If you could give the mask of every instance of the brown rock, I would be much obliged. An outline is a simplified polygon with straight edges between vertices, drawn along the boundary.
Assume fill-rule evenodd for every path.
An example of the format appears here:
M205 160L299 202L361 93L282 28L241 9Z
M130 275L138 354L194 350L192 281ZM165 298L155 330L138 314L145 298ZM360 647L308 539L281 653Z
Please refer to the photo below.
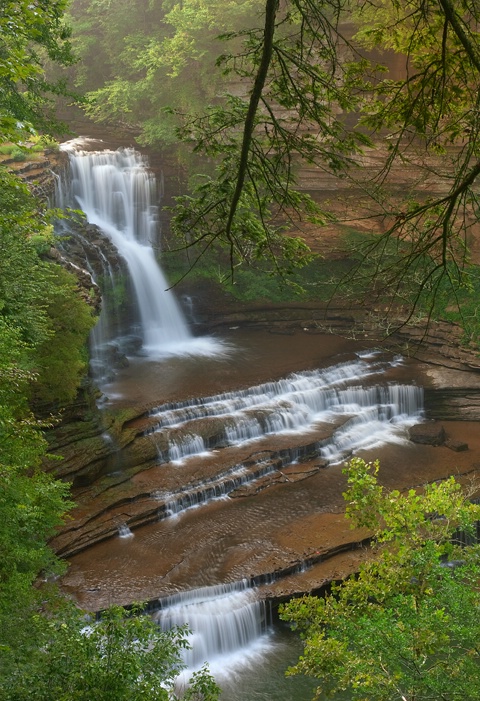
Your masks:
M448 440L446 441L445 442L445 446L456 452L462 452L468 450L468 444L465 442L452 440Z
M446 436L445 431L442 425L435 422L425 422L427 423L416 424L409 429L409 436L411 441L418 444L437 446L444 444Z

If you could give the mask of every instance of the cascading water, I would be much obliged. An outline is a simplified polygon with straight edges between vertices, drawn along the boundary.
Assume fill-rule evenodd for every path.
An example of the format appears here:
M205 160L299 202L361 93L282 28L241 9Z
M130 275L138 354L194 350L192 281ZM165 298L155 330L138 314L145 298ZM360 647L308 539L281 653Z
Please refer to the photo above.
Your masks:
M121 516L134 530L135 538L120 537L100 548L79 570L91 572L91 560L103 562L100 573L88 581L91 590L102 589L101 602L113 592L119 601L133 600L130 591L138 591L156 607L155 597L161 596L159 618L163 627L186 623L192 631L190 641L193 647L185 660L190 672L207 662L223 690L224 701L248 701L252 698L304 701L312 696L309 690L302 696L295 687L289 695L283 694L284 680L263 696L243 689L247 679L264 679L278 662L278 678L294 659L287 659L287 644L277 626L266 626L262 598L294 586L289 578L303 578L302 587L316 581L315 567L336 543L332 525L330 503L338 509L335 492L341 469L334 466L356 450L367 450L366 459L375 459L369 450L379 444L408 443L408 427L422 419L423 391L411 378L406 361L385 353L362 354L330 367L297 371L273 380L256 384L230 383L231 390L215 393L206 382L204 396L192 397L188 384L183 394L158 392L158 407L150 412L146 433L161 453L157 466L151 466L132 488L132 508L122 505ZM144 531L136 518L144 508L148 518ZM289 566L305 566L305 572L290 571ZM391 457L397 450L386 447L383 454ZM248 585L231 585L245 577ZM339 547L347 546L339 536Z
M154 432L163 446L166 435L169 445L168 451L159 451L159 461L164 462L189 458L226 445L236 446L278 435L311 433L319 423L342 422L341 426L333 431L331 437L317 443L316 453L331 463L340 461L352 451L385 443L405 441L405 428L419 420L423 407L423 389L415 385L358 386L359 382L383 373L400 362L397 358L388 362L357 360L328 368L297 373L277 381L251 387L246 389L159 407L151 413L159 420ZM210 433L208 446L196 430L204 430L209 421L216 429Z
M341 420L342 425L332 431L329 438L308 444L305 451L309 460L315 454L330 463L340 461L353 451L386 443L406 442L406 428L420 419L423 408L423 391L419 386L394 384L359 386L358 382L370 379L400 365L402 359L370 361L361 358L327 368L295 373L277 381L189 401L167 404L151 412L158 420L157 432L168 431L172 444L166 459L190 458L203 452L206 446L200 436L193 433L197 420L204 428L207 421L226 422L217 439L220 445L234 444L237 448L250 441L258 441L276 435L314 433L316 424ZM233 585L218 585L184 592L161 600L157 619L163 628L186 624L191 631L191 649L186 652L185 662L190 673L207 662L220 681L234 673L237 667L255 663L256 653L261 660L270 652L275 655L278 642L267 633L264 605L255 590L244 581ZM175 494L158 493L158 499L164 503L158 514L159 519L169 518L217 499L227 499L231 492L302 458L302 446L270 453L270 459L250 459L247 465L238 464L211 479ZM258 416L246 417L246 412L257 412ZM186 425L187 433L181 433Z
M133 149L90 151L78 150L78 142L69 142L62 147L69 153L71 174L70 184L72 205L83 210L89 223L98 227L108 238L126 264L135 299L142 354L151 359L172 355L214 355L222 348L221 344L211 338L194 338L190 332L181 310L156 259L154 248L157 239L158 217L156 182L143 157ZM97 331L93 333L93 340L96 346L113 340L102 336L103 327L109 327L100 319Z
M271 646L267 622L265 602L258 599L254 590L249 586L247 581L211 586L179 593L160 600L161 609L154 617L164 631L177 626L188 625L190 649L183 651L184 661L187 667L187 678L191 671L198 669L208 660L209 667L217 677L232 672L237 664L245 665L246 659L262 654Z

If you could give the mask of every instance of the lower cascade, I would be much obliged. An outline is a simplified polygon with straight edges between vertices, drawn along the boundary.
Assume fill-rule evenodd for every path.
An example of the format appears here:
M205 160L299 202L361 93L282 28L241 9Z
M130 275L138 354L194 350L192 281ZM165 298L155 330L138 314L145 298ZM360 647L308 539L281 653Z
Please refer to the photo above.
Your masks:
M270 647L269 632L265 602L257 599L255 590L245 581L201 588L179 593L160 600L160 609L154 617L164 631L177 626L187 625L190 632L188 639L191 647L183 652L187 673L199 668L207 661L213 673L220 676L240 665L244 665L249 658L263 652Z

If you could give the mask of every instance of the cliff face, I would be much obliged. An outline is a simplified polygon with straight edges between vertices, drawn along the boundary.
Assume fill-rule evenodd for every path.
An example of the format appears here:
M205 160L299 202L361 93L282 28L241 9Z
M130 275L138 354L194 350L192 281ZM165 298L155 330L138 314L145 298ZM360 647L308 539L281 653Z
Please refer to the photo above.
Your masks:
M26 152L24 160L19 161L7 156L1 158L1 165L6 166L10 170L27 182L34 195L38 197L45 202L53 205L57 179L65 170L68 166L68 157L66 153L56 149L46 149L45 151L32 154L31 156Z

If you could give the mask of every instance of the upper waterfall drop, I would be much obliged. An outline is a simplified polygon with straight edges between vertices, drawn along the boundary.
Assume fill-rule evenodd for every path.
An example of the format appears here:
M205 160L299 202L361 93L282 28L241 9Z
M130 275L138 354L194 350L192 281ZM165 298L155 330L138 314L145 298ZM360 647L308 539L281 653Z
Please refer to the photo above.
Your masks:
M194 338L190 332L182 311L155 257L154 246L156 242L158 223L157 189L155 178L143 156L132 148L96 151L84 151L75 141L64 144L62 148L69 153L71 173L71 197L74 205L83 210L89 223L96 225L108 238L126 264L135 296L143 354L152 359L175 355L216 355L221 348L221 343L211 338Z

